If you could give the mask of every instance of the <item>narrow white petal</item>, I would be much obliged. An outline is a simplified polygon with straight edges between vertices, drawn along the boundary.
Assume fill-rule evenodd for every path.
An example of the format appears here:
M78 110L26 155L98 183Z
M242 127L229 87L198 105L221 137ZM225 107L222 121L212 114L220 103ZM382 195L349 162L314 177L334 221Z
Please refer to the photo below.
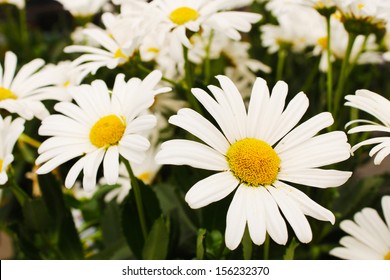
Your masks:
M228 195L236 188L239 183L237 179L228 171L224 172L217 173L206 178L196 183L186 194L185 199L191 208L195 209L200 208L209 204L213 202L218 201L222 199Z
M365 145L375 144L380 143L387 141L390 141L390 137L377 137L369 139L368 139L361 142L355 145L351 148L351 154L352 154L359 148ZM374 154L374 152L371 153Z
M84 177L92 177L94 173L95 175L97 172L97 170L103 159L105 152L105 150L101 148L102 149L98 149L91 153L86 155L85 158L84 173Z
M267 187L267 188L273 197L289 223L293 229L298 239L303 243L309 243L312 239L312 232L309 224L306 218L296 203L283 192L273 187Z
M107 181L108 182L106 183L111 185L116 183L118 179L119 173L119 156L118 147L116 146L111 146L106 152L105 157L104 155L103 168L104 176Z
M269 100L269 90L267 84L265 80L261 78L257 78L253 86L251 94L251 98L249 103L248 112L248 119L247 136L250 138L255 138L259 130L261 130L264 128L261 125L263 122L262 118L266 117L264 113Z
M388 228L390 232L390 196L384 196L382 199L381 203L384 217L388 227Z
M278 175L278 179L284 181L315 187L322 188L337 187L342 185L352 176L352 172L343 171L335 170L327 170L315 168L307 168L305 169L288 169L290 170L281 169Z
M9 89L11 86L12 80L13 80L17 64L17 59L16 55L12 52L11 51L7 51L5 55L4 64L4 71L3 82L2 87Z
M381 240L385 246L383 253L386 254L390 249L390 232L387 226L384 222L379 215L377 211L371 208L364 208L360 212L355 214L354 219L357 224L361 227L366 229L370 232L372 236L376 237L376 239Z
M231 250L236 249L240 243L243 236L245 230L246 220L246 210L247 196L244 189L242 189L247 187L241 185L237 190L229 207L226 218L225 242L227 247Z
M188 165L193 167L198 168L209 170L220 171L228 170L229 169L227 161L223 155L208 146L194 141L186 140L170 140L161 144L161 150L156 156L156 161L160 164Z
M81 155L82 153L78 151L73 152L69 151L68 153L63 153L51 159L41 166L36 172L38 174L45 174L51 171L60 165L72 159Z
M266 220L264 206L263 197L261 193L259 192L259 188L248 187L244 187L246 192L247 199L246 210L247 221L249 233L253 242L257 245L260 245L264 243L266 235Z
M266 225L267 231L271 238L277 243L281 245L286 245L288 238L288 233L286 224L278 208L277 204L274 199L271 195L264 187L258 187L259 191L263 197L264 207L266 214Z
M82 157L72 166L67 175L65 181L65 186L66 188L70 188L74 185L77 178L84 166L85 161L85 157Z

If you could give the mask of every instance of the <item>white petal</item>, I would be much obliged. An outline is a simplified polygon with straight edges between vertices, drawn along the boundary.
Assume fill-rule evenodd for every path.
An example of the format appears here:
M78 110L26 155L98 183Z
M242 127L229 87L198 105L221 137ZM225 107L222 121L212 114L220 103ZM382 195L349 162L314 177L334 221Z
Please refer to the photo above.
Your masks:
M264 207L266 214L266 225L267 231L271 238L277 243L281 245L286 245L288 238L288 233L286 224L278 208L277 204L269 192L263 187L258 187L259 191L263 197Z
M266 220L264 206L263 197L261 193L258 188L252 187L242 187L246 190L247 201L246 208L246 212L248 227L249 232L252 240L256 245L260 245L264 243L266 235Z
M194 167L208 170L221 171L229 169L227 161L223 155L208 146L194 141L186 140L171 140L164 142L161 146L161 150L156 156L156 161L161 164L188 165Z
M66 188L70 188L74 185L77 178L84 166L85 161L85 157L82 157L72 166L67 175L65 181L65 186Z
M209 204L213 202L218 201L222 199L228 195L236 188L239 183L237 179L228 171L224 172L217 173L206 178L196 183L186 194L185 199L191 208L195 209L200 208Z
M244 189L242 189L247 187L241 185L237 190L229 207L227 214L226 220L225 241L227 247L231 250L236 249L240 243L245 230L246 220L246 210L247 196Z
M107 184L113 185L117 182L119 174L119 156L118 147L116 146L111 146L106 152L105 156L104 157L103 166L104 176L107 181Z
M384 196L382 199L381 203L384 217L390 232L390 196Z
M281 169L278 175L278 180L286 181L303 185L321 188L336 187L343 185L351 176L352 172L341 171L337 170L327 170L315 168L309 168L305 169L289 170Z
M297 237L301 242L306 243L310 242L312 239L312 232L309 224L306 218L300 209L295 202L291 199L283 192L273 187L267 187L267 188L273 197L289 223L293 229Z

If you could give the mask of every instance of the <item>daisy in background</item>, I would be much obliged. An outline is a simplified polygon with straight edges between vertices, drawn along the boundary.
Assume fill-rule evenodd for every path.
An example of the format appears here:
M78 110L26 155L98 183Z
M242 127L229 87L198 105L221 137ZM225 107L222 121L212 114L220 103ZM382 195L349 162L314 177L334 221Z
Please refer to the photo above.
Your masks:
M235 190L235 193L227 214L225 238L226 245L231 251L239 245L247 225L251 238L256 245L263 244L267 232L277 244L286 244L288 237L287 226L282 214L289 223L300 241L306 243L312 240L312 232L305 215L313 217L319 220L335 222L333 213L313 201L306 194L289 184L293 183L320 188L336 187L346 183L352 172L318 168L349 159L350 146L344 132L336 131L316 136L318 132L332 124L333 119L330 113L322 113L295 127L306 112L309 101L304 93L297 94L284 109L288 88L287 84L281 81L276 84L270 96L265 80L258 78L253 87L248 109L246 109L240 93L230 79L225 76L216 76L222 88L214 86L208 87L215 99L202 89L194 88L192 93L214 118L219 127L215 127L212 123L192 109L182 109L169 119L170 123L186 130L202 140L205 144L189 140L171 140L163 143L156 157L157 162L161 164L187 165L218 172L198 182L187 193L185 199L191 208L197 209L222 199Z
M75 17L83 17L85 18L90 17L96 14L101 11L103 7L109 3L109 0L57 0L56 1L62 4L64 9L68 11Z
M385 219L385 223L376 210L371 208L365 208L354 215L354 220L345 220L340 223L340 228L350 235L344 237L340 240L340 244L343 247L338 247L331 250L330 254L342 259L359 260L390 260L390 196L384 196L381 201L383 213Z
M0 63L0 108L19 115L26 120L31 120L34 116L40 119L42 119L50 114L43 104L42 101L47 99L62 100L63 96L53 94L50 90L61 78L60 76L47 69L42 69L42 66L46 63L41 59L35 59L21 67L19 71L16 74L17 62L17 57L12 51L6 51L4 62L4 68Z
M113 14L105 13L101 18L106 29L95 27L84 29L83 33L94 41L99 42L99 47L80 45L73 45L65 47L64 50L67 53L84 53L73 61L74 68L80 73L77 83L79 83L90 73L94 75L99 68L106 67L109 69L113 69L128 62L133 55L135 51L139 46L142 31L134 28L129 28L126 26L121 26L120 22Z
M8 166L13 162L14 158L12 152L15 144L17 140L24 130L24 125L25 121L20 118L14 120L9 116L3 119L3 118L0 114L0 185L4 185L8 181L7 170Z
M169 91L171 88L155 88L161 78L161 72L155 70L143 80L132 78L126 82L124 74L116 75L115 83L111 93L103 80L96 80L90 85L84 85L69 88L69 92L77 104L66 102L57 103L54 108L59 114L54 114L43 120L38 132L43 136L50 136L50 138L44 141L38 150L39 154L35 164L41 165L36 174L46 174L60 165L74 158L79 158L69 171L65 180L65 185L68 189L73 186L79 174L83 169L83 186L85 190L91 191L95 190L98 168L103 161L103 174L108 184L116 184L119 174L119 155L131 163L141 163L150 144L147 138L141 135L142 132L150 129L156 125L156 118L152 115L144 112L153 104L155 94Z
M361 89L356 91L355 95L348 95L344 98L348 101L344 104L346 105L361 110L375 117L380 123L374 121L361 119L353 120L346 124L347 127L353 124L362 124L352 128L348 132L348 134L363 132L376 132L383 133L385 135L372 138L363 141L353 146L351 150L352 155L359 147L367 145L377 144L370 150L369 155L370 157L374 157L374 164L380 165L384 158L390 154L390 137L386 135L386 133L390 133L390 101L378 94L365 89Z
M261 18L260 14L238 11L225 11L247 6L252 1L244 0L230 0L226 1L216 0L155 0L149 3L150 7L149 11L155 9L158 15L153 25L162 32L175 34L181 43L189 49L192 45L186 34L187 30L196 33L201 29L206 30L214 30L222 33L235 40L241 39L240 32L249 32L252 24L258 22Z

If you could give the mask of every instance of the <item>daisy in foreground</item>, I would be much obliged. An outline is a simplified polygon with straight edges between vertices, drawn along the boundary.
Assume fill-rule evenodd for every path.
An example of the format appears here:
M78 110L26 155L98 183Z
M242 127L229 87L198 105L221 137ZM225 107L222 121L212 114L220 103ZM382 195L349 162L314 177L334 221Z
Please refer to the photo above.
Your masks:
M381 218L376 210L371 208L365 208L354 215L354 221L350 220L341 221L340 225L341 229L351 235L342 238L339 243L344 247L338 247L331 250L330 254L342 259L365 259L390 260L390 196L384 196L382 199L382 209L386 224Z
M390 133L390 115L389 111L390 105L390 101L378 94L371 91L362 89L356 91L355 95L348 95L344 98L348 101L344 104L347 106L353 107L368 113L378 119L382 123L361 119L353 120L346 124L347 127L353 124L360 123L364 124L355 127L349 130L348 134L363 132L371 132ZM351 150L351 154L359 148L366 145L378 144L371 149L368 156L372 157L376 154L373 164L380 165L384 158L390 154L390 136L381 136L365 140L353 146Z
M70 93L77 104L69 102L62 102L55 105L54 109L62 114L52 115L43 120L39 131L40 135L52 137L42 143L38 151L40 155L36 160L36 164L44 164L37 170L37 174L45 174L62 164L77 157L81 157L68 172L64 185L69 188L73 186L79 174L83 169L83 188L88 191L95 189L98 169L103 160L103 174L108 184L114 184L118 181L120 155L131 163L141 163L150 144L147 138L140 133L154 127L157 119L152 115L145 112L153 104L155 95L159 93L169 91L170 88L155 88L162 75L160 71L154 71L143 80L133 78L126 82L123 74L117 74L112 92L108 90L106 84L101 80L96 80L90 85L84 85L69 88Z
M185 129L206 143L206 145L191 140L171 140L162 144L162 148L155 158L161 164L189 165L193 167L216 171L217 173L198 182L187 192L185 199L191 208L200 208L225 197L236 190L227 214L225 238L226 245L231 251L239 245L247 224L252 241L258 245L263 244L267 232L277 244L286 244L288 237L287 227L282 212L300 241L304 243L311 242L312 232L305 215L313 217L319 220L335 222L335 217L331 212L313 201L301 191L286 183L296 183L308 186L321 188L336 187L346 183L352 172L324 169L318 168L348 159L350 147L344 132L336 131L315 136L319 131L333 124L333 119L330 113L322 113L295 127L308 108L308 99L303 92L296 95L283 111L288 88L287 84L281 81L276 84L270 96L265 80L257 78L252 90L250 102L247 111L240 94L233 82L225 76L216 76L222 88L208 86L215 99L202 89L194 88L192 93L214 118L221 130L192 109L182 109L169 119L170 123Z

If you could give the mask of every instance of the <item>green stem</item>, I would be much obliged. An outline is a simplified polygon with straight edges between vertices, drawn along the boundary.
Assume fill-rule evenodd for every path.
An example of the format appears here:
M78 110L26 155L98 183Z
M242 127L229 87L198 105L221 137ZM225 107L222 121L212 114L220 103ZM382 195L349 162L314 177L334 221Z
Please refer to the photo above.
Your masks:
M205 66L205 84L209 84L209 83L211 76L210 56L210 54L211 46L214 35L214 31L212 30L208 39L208 42L205 50L206 52L205 60L204 64Z
M338 112L340 107L341 97L344 90L345 84L345 82L348 77L348 70L350 58L354 43L356 39L357 35L353 33L349 33L347 47L344 59L342 63L342 66L334 99L334 109L333 114L336 119L338 119Z
M327 107L329 112L332 112L332 108L333 92L332 90L333 86L332 64L331 59L331 53L332 55L331 46L331 17L330 15L326 17L327 27L327 62L328 66L327 77Z
M198 102L194 96L191 92L191 90L193 83L192 76L193 74L191 64L188 58L188 49L184 46L183 47L184 63L185 63L184 67L185 67L184 87L184 91L188 102L190 103L193 109L195 109L198 113L202 114L202 110Z
M263 250L263 258L264 260L268 260L269 258L269 252L270 242L270 238L267 232L265 241L263 245L264 252Z
M11 166L9 168L8 177L9 175L8 181L10 188L14 195L17 200L22 207L25 205L26 201L30 199L30 198L24 190L20 188L16 182L14 174L14 172Z
M282 80L284 68L285 61L287 54L287 52L285 48L281 47L280 48L278 52L277 73L276 71L276 82L280 80Z
M35 148L39 148L41 144L42 143L34 139L26 134L25 135L24 133L20 135L19 140L20 141L26 143Z
M122 161L125 165L130 177L132 189L134 193L136 205L140 222L142 232L144 239L145 240L146 240L148 233L147 226L146 222L141 194L140 189L138 182L138 180L135 176L132 169L130 164L129 161L122 157Z
M19 11L19 20L21 40L22 45L23 45L29 49L28 40L29 40L28 36L27 27L26 14L26 10L24 9L18 9Z

